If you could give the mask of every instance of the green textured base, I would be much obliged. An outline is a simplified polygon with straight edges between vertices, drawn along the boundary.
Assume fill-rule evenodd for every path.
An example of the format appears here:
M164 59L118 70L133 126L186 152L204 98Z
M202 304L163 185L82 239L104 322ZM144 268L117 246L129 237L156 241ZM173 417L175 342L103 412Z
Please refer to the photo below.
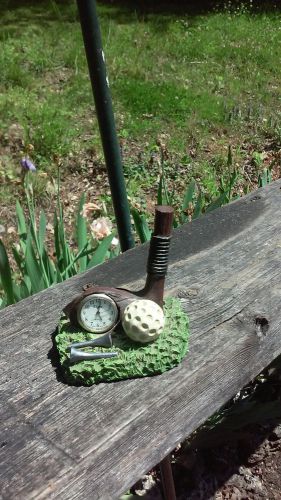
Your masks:
M148 376L162 373L178 365L185 355L188 347L188 318L177 299L168 297L165 302L164 309L166 321L164 330L156 341L145 345L139 344L130 340L121 329L112 337L114 345L110 350L118 352L119 356L114 358L82 361L74 364L69 363L69 353L65 350L70 343L94 339L97 335L83 331L79 331L70 325L69 321L64 315L60 320L55 340L65 378L68 383L78 385L91 385L101 382L109 382L132 378ZM98 347L85 349L89 351L109 351L105 348Z

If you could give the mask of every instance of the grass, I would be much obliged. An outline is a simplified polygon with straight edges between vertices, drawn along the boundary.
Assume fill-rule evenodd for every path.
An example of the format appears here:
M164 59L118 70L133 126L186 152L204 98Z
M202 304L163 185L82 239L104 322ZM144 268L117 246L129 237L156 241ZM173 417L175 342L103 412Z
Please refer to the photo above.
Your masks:
M251 7L225 8L198 14L189 14L189 8L167 13L159 4L156 12L115 4L99 3L99 13L119 136L122 141L130 196L148 187L158 173L156 161L153 177L150 170L147 181L143 173L148 172L147 165L158 152L157 139L160 135L170 156L170 170L173 174L175 162L179 164L179 174L172 181L177 181L180 190L183 174L185 184L192 175L200 179L204 188L215 191L225 163L229 142L233 145L236 162L243 162L245 155L240 145L245 142L259 153L268 138L278 144L281 138L279 85L281 76L280 56L281 34L279 9L255 12ZM58 3L53 0L37 2L15 2L7 0L0 9L2 21L0 48L0 99L1 167L3 180L0 195L5 200L9 200L10 186L9 176L18 178L17 166L20 158L27 150L41 170L52 173L56 170L54 158L61 157L67 169L69 158L77 158L76 164L89 151L101 161L101 147L75 2L70 0ZM9 129L15 123L22 127L22 143L19 147L10 146Z

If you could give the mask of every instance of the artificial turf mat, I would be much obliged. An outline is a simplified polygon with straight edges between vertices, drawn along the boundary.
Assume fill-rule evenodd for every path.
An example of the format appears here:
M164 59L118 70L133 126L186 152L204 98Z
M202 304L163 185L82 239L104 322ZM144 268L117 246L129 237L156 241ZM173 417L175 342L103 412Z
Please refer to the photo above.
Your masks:
M165 318L165 327L158 339L151 343L143 345L130 340L125 334L121 327L112 335L113 343L112 348L97 347L93 348L86 348L87 351L99 352L114 351L119 353L118 357L104 359L81 361L74 364L70 363L67 348L71 343L94 339L99 336L73 327L66 316L62 316L58 326L58 332L55 339L65 380L71 385L85 385L89 386L101 382L110 382L132 378L156 375L164 372L178 365L186 354L188 347L189 324L187 316L184 312L179 300L170 297L165 300L164 308Z

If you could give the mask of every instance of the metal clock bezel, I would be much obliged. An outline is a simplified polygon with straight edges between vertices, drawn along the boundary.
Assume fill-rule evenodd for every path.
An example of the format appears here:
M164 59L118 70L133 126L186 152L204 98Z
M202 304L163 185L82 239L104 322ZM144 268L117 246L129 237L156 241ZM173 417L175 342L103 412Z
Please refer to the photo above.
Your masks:
M101 293L94 293L83 298L79 304L77 308L77 320L80 326L85 330L92 333L101 334L109 331L113 329L113 328L118 322L119 312L118 307L116 303L112 298L105 294ZM105 300L111 304L114 308L115 312L114 320L110 323L110 325L105 328L101 329L94 329L87 326L84 322L81 316L81 311L84 305L84 304L93 299L94 298L99 298Z

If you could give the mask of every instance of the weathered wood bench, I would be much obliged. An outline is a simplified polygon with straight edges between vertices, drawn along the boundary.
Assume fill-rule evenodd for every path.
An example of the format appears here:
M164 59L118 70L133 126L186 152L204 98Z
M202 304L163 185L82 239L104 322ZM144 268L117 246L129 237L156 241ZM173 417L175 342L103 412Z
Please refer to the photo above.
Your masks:
M179 296L190 319L190 350L181 366L160 376L100 385L89 388L67 386L56 371L52 350L52 336L62 309L86 282L133 287L143 284L147 254L147 245L131 250L116 259L3 310L0 315L0 386L1 390L0 497L4 499L115 499L160 460L275 358L281 351L280 323L281 289L281 182L277 181L269 186L174 231L166 293Z

